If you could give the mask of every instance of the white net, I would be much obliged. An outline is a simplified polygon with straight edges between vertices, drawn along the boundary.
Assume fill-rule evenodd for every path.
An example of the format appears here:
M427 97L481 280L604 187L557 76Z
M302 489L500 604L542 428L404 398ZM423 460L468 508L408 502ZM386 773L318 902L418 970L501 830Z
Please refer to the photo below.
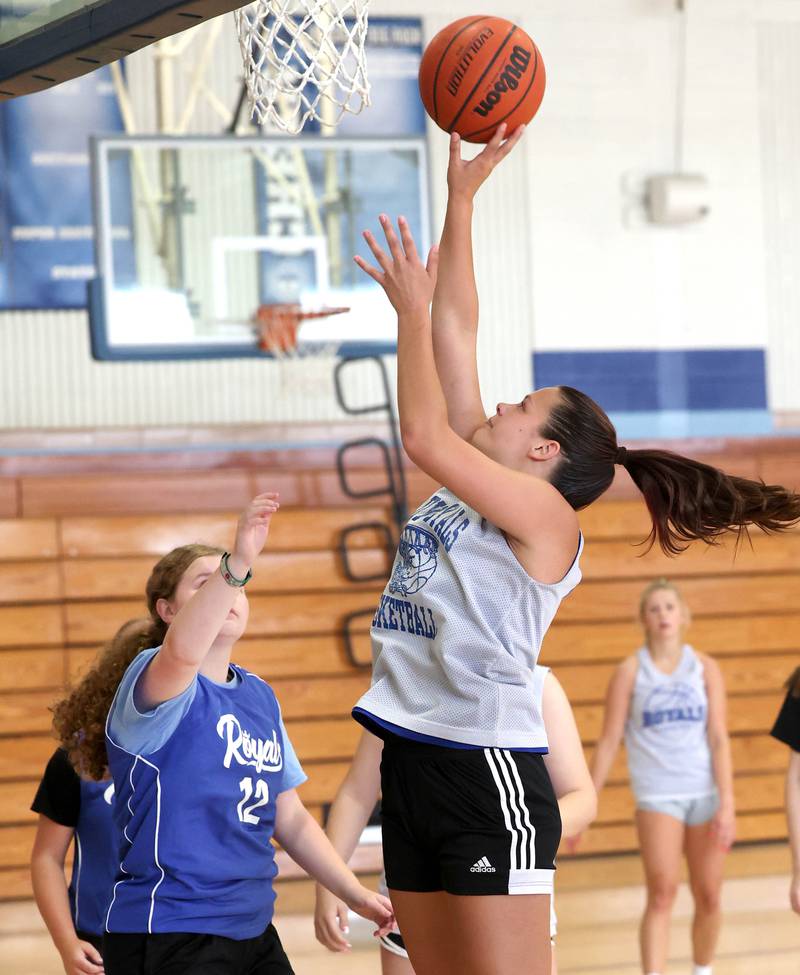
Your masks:
M334 126L346 111L355 114L370 104L365 51L369 0L258 0L234 12L252 114L260 124L271 124L296 135L311 118Z

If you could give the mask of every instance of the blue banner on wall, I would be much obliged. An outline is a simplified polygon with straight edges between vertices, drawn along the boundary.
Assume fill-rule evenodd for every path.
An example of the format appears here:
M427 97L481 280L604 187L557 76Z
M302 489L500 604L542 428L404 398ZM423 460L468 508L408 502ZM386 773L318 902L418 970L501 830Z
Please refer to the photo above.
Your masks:
M86 304L86 282L95 276L89 138L92 134L122 132L123 126L108 67L42 92L0 103L0 308L45 309L85 308Z
M418 73L423 47L423 31L421 18L370 17L365 47L370 88L371 105L357 114L345 113L336 126L336 134L345 137L358 135L371 136L425 135L426 119L418 88ZM319 135L321 127L317 121L309 120L302 130L308 134Z
M418 73L423 47L422 21L418 18L376 18L370 18L365 48L371 93L371 106L363 110L359 115L345 114L337 127L337 134L342 136L361 135L378 136L387 135L425 135L426 118L418 87Z

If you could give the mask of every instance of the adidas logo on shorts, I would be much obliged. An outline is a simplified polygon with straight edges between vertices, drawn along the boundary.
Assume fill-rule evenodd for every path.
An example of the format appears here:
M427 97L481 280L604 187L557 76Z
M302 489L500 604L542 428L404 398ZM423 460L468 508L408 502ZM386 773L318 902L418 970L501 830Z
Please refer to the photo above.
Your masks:
M497 871L490 863L486 857L484 856L470 868L470 872L481 873L492 873Z

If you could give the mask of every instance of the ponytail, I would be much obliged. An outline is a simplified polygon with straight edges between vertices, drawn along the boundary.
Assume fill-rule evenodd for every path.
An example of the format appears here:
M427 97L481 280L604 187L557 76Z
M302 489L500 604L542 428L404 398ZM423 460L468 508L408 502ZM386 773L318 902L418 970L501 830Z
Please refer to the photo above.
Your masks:
M800 495L781 487L729 475L713 467L664 450L630 449L617 444L616 431L604 411L585 393L568 386L559 386L560 398L539 430L542 437L557 441L561 448L561 460L552 475L551 482L575 510L580 510L601 496L613 481L615 464L623 466L643 495L652 520L652 529L646 541L651 548L656 542L667 555L678 555L695 539L713 545L724 532L733 531L741 537L753 525L768 533L786 530L800 520Z
M647 541L650 547L656 542L667 555L676 555L685 550L692 541L699 540L714 545L722 534L731 531L745 537L751 524L769 534L788 529L800 519L800 496L782 487L730 475L709 465L663 450L627 449L623 465L643 495L651 517L653 526Z
M132 620L123 625L100 653L94 665L69 695L52 706L54 730L77 773L86 779L100 780L107 776L107 756L105 744L105 723L115 692L129 664L142 649L158 646L163 638L152 621L147 618Z

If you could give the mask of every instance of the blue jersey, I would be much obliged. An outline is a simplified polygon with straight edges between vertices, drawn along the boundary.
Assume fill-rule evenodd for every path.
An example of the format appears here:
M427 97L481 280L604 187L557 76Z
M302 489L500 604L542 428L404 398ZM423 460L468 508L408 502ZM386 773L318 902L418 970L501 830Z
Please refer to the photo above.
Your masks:
M74 770L64 750L59 747L50 759L31 808L57 824L73 829L74 853L71 878L68 890L70 907L75 928L81 932L100 937L104 931L105 919L118 866L112 808L114 785L110 780L98 782L81 779Z
M109 781L98 782L81 780L80 786L81 800L80 811L74 836L75 846L72 875L69 891L71 909L76 930L99 936L103 933L106 914L117 869L115 830L113 815L114 783Z
M277 872L272 842L278 794L298 783L287 778L284 735L278 704L272 689L258 677L232 665L234 679L223 685L198 674L171 734L152 751L130 749L119 737L114 719L132 702L136 681L159 648L142 652L129 666L112 705L107 726L109 764L116 787L115 820L121 834L119 866L106 919L107 932L146 933L193 932L219 935L239 940L259 936L271 921L275 896L271 884Z

